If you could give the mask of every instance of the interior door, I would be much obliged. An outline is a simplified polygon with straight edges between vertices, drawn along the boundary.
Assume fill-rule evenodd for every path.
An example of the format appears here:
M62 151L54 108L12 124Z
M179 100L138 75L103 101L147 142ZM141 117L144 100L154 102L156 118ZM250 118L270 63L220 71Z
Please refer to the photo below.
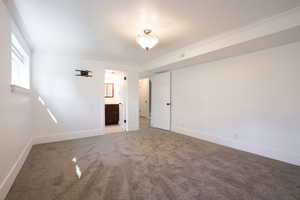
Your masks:
M120 81L120 85L121 85L119 93L120 103L119 102L120 116L120 124L123 130L126 131L128 130L128 112L127 114L128 107L128 103L127 105L128 99L128 85L127 74L126 72L122 72L121 74Z
M163 129L166 130L170 130L171 112L171 74L170 72L167 72L163 73L157 74L152 77L151 78L151 126L157 128Z
M149 79L141 79L143 80L139 80L139 89L140 107L140 116L147 118L149 118Z

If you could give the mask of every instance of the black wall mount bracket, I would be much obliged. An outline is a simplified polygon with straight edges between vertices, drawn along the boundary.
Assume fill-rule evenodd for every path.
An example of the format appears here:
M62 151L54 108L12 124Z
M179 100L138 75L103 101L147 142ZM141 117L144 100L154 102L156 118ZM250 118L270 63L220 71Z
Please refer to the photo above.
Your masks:
M90 77L92 77L92 73L91 75L92 71L86 70L75 70L76 72L80 72L75 75L75 76Z

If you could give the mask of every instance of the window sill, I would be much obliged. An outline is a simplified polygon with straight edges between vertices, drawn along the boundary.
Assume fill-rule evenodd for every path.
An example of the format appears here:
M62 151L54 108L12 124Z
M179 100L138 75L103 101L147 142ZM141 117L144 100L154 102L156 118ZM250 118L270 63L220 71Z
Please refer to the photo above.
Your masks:
M11 92L16 93L30 94L31 90L29 89L24 88L16 85L10 85L11 89Z

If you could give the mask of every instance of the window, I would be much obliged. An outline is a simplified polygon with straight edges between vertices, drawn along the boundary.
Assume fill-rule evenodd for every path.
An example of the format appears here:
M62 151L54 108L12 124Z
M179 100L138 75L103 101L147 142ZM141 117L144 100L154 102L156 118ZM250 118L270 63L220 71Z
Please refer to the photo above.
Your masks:
M30 89L30 64L29 56L25 51L18 40L17 39L13 33L11 36L11 68L12 66L11 75L11 84L14 85L18 86L23 88Z

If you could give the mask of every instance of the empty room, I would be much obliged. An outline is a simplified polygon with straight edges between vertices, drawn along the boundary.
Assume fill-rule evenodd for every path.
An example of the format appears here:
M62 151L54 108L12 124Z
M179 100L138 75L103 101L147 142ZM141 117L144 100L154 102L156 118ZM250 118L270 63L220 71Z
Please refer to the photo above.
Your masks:
M88 0L0 0L0 190L0 200L300 200L300 0Z

